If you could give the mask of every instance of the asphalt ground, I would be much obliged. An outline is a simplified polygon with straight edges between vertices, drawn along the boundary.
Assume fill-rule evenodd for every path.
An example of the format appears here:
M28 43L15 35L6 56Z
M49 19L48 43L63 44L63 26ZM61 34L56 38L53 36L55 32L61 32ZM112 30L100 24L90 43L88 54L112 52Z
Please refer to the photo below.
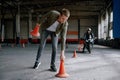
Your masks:
M64 65L65 69L65 73L69 74L69 76L65 78L56 77L55 75L59 72L60 60L60 43L58 46L58 51L56 59L56 62L57 72L53 72L49 71L51 58L51 44L47 44L45 48L41 57L41 64L38 69L32 69L37 54L38 44L28 44L30 45L25 45L25 49L20 46L15 47L11 47L11 45L5 46L6 45L2 45L2 47L0 50L0 80L120 80L120 50L118 49L113 49L105 46L95 45L94 46L90 55L87 51L86 49L85 53L80 53L82 52L78 51L78 44L68 44L68 48L66 48L65 55L65 61ZM76 56L78 57L73 57L74 52L76 49Z

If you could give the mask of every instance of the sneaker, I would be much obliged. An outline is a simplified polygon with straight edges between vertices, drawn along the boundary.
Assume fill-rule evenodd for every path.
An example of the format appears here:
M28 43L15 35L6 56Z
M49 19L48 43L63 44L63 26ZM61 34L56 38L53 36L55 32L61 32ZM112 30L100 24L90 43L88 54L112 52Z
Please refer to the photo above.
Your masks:
M38 69L38 68L41 63L42 62L38 63L40 62L35 62L34 67L33 65L33 69Z
M89 52L90 55L91 53L91 51L87 51Z
M89 51L89 54L91 54L91 51Z
M54 72L58 71L57 70L55 66L50 66L50 70Z

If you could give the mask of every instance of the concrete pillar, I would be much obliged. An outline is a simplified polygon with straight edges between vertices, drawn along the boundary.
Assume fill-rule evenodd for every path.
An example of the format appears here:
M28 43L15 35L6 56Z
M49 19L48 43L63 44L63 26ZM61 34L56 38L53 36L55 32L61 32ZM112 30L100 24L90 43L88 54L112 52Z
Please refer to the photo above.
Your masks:
M16 44L19 44L20 42L20 7L18 3L18 12L16 16Z
M110 37L110 8L108 11L108 27L107 38L109 41Z
M28 36L28 40L31 44L32 40L32 35L30 33L32 30L32 13L30 11L29 14L28 27L29 30L28 33L29 31Z
M110 28L109 33L110 39L113 39L113 12L111 7L110 12Z
M101 16L99 14L98 21L98 39L102 38L101 37L101 34L100 36L101 32L100 33L101 25Z
M79 41L81 36L80 35L80 19L78 19L78 39Z
M104 19L102 14L101 18L101 22L100 33L101 38L104 38Z
M2 28L1 39L2 43L4 40L4 36L5 36L4 32L4 28L5 28L4 24L2 24Z
M2 30L1 23L1 17L0 20L0 48L1 46L1 34Z
M4 22L4 15L2 15L1 24L1 42L5 41L4 40L5 33L4 32L4 27L5 29Z
M13 18L13 41L14 39L13 43L15 43L16 33L16 15L14 15Z
M4 13L3 4L3 0L1 2L1 14L2 16L0 20L0 40L1 38L0 43L0 47L1 49L1 45L4 39Z
M106 14L105 25L105 30L106 34L106 38L107 40L109 35L108 34L109 30L108 25L109 24L108 21L109 17L108 12L108 10L106 10Z
M16 14L12 14L13 16L13 37L11 47L14 47L16 42L15 40L16 36Z

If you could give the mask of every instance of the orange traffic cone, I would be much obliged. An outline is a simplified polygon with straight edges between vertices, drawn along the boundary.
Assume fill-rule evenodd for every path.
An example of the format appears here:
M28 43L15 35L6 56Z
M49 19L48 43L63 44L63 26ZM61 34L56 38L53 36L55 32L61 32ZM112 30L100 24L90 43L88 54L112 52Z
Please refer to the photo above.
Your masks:
M60 66L59 73L55 75L56 77L65 78L69 76L65 71L64 62L64 60L60 60Z
M75 50L73 54L73 58L76 58L77 57L76 50Z
M39 29L40 26L38 25L37 24L32 32L30 32L31 35L36 37L40 36Z

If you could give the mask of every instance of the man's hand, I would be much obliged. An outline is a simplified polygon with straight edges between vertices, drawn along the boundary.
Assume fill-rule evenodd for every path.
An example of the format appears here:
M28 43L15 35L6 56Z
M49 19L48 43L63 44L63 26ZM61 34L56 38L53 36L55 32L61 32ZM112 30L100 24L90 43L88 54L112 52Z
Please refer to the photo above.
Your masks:
M38 23L35 24L38 26L40 26L40 24Z
M60 60L65 60L64 50L62 50L60 56Z

